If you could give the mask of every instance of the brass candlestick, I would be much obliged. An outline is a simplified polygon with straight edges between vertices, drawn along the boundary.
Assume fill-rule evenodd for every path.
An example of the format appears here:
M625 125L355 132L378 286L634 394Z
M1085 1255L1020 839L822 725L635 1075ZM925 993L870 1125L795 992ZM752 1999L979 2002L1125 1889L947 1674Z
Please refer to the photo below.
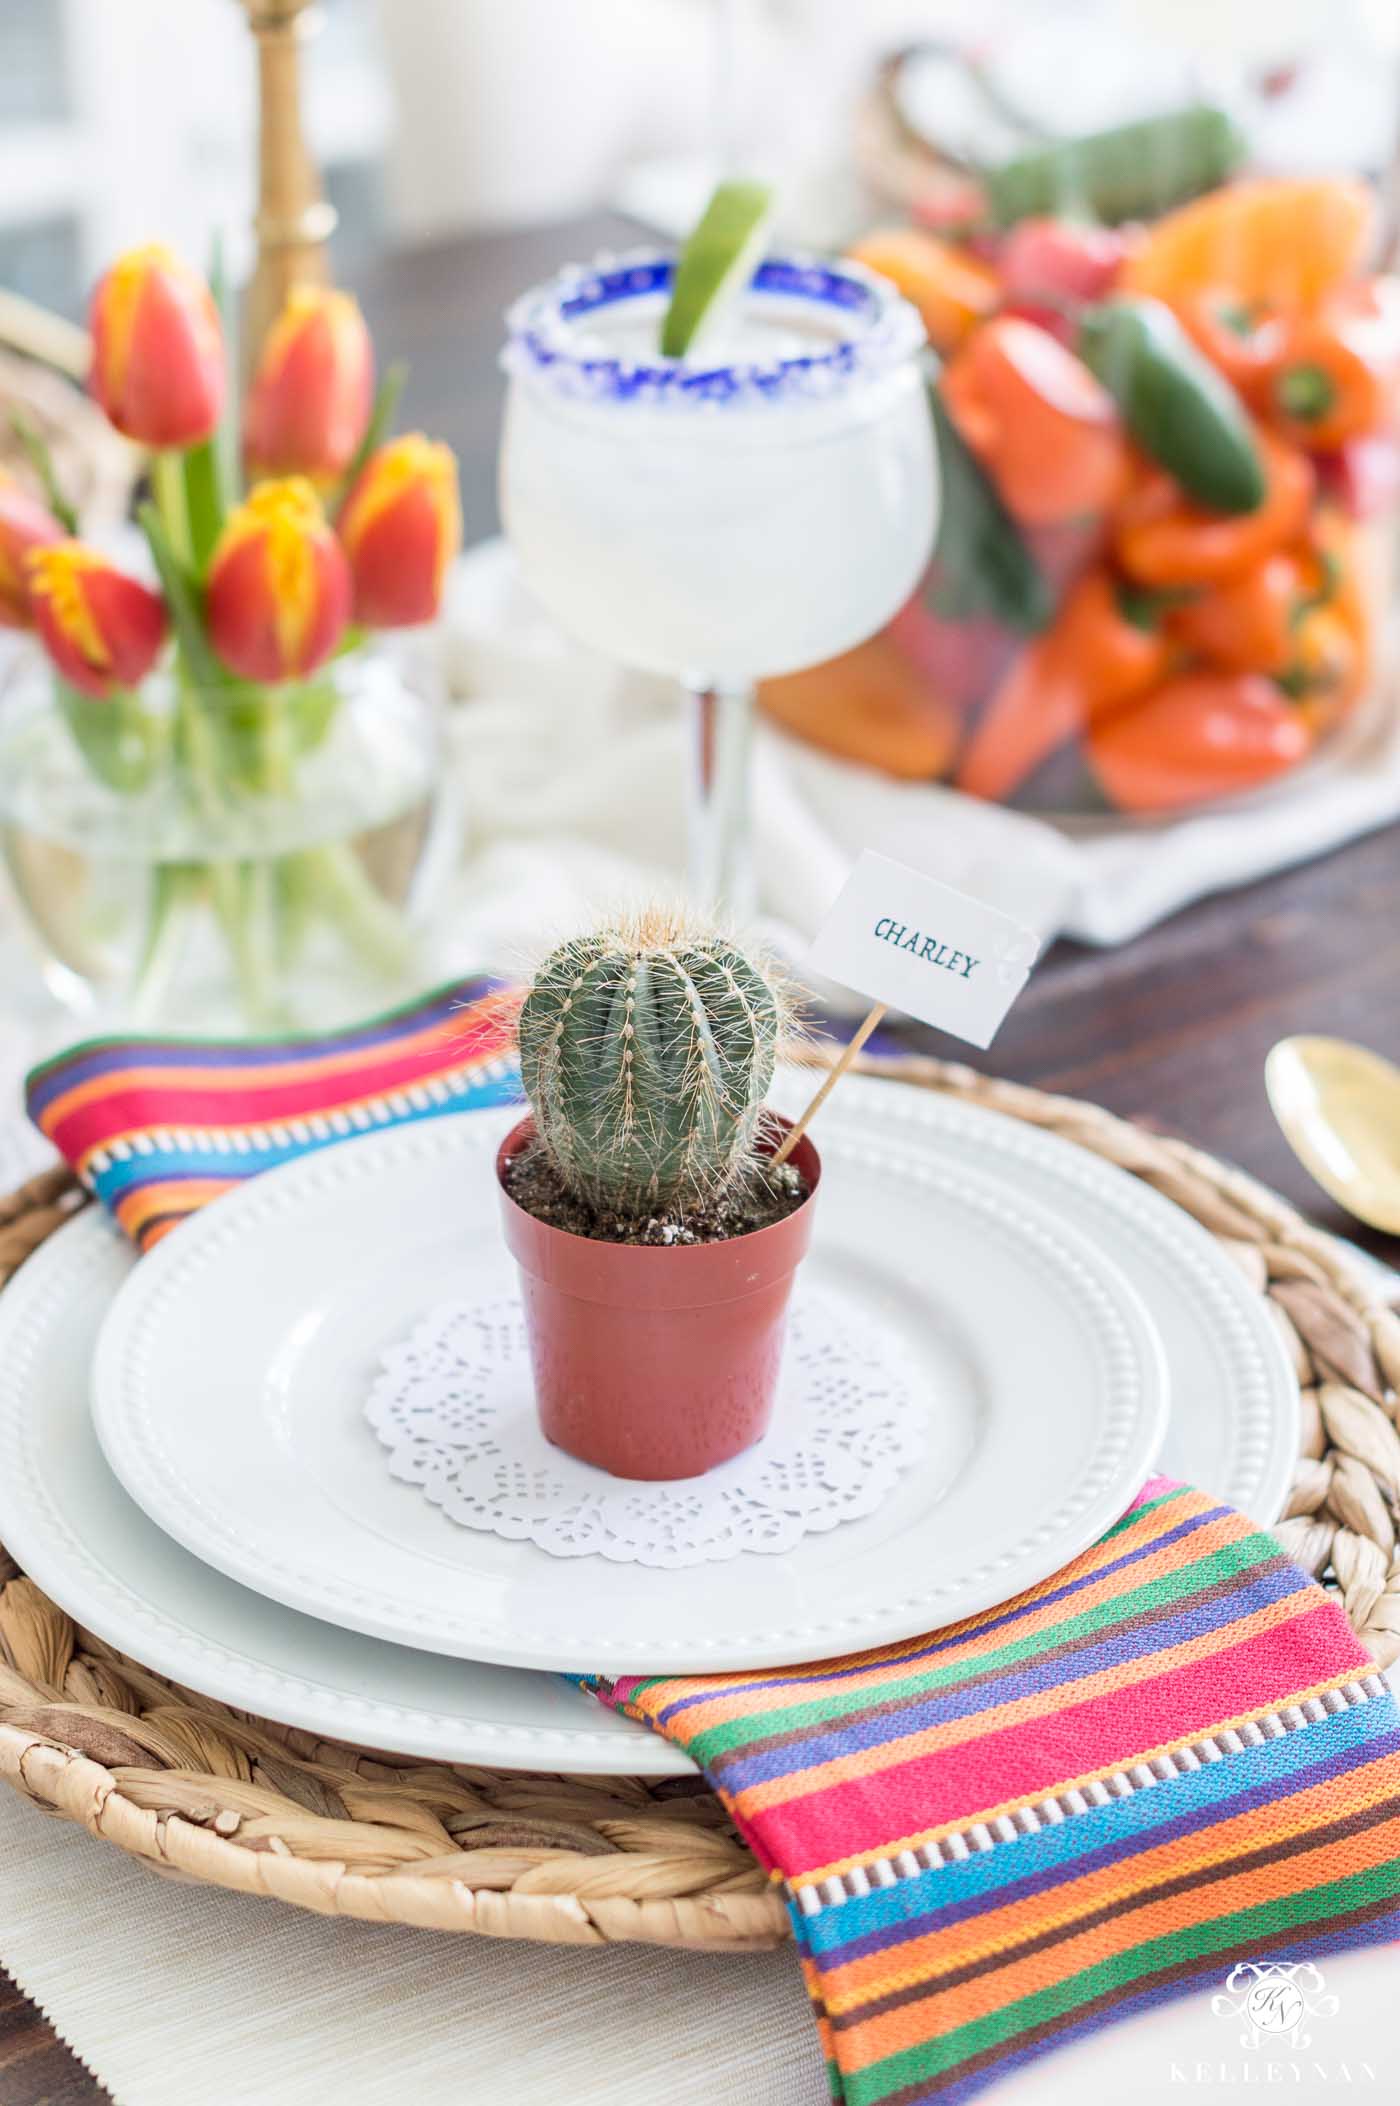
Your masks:
M329 281L328 242L336 224L336 210L326 201L303 132L300 87L301 50L322 26L321 11L308 0L243 0L258 47L260 124L258 206L254 224L258 243L257 265L248 291L244 330L246 358L252 363L268 328L296 283Z

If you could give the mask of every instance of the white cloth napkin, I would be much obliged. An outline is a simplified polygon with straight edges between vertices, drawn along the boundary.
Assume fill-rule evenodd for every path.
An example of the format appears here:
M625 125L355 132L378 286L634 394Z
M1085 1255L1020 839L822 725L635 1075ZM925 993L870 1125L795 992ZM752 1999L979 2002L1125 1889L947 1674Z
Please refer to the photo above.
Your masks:
M829 758L763 726L754 751L752 798L761 910L792 946L802 948L863 846L873 845L1015 914L1047 937L1062 933L1093 944L1120 944L1196 898L1304 860L1400 815L1400 719L1379 707L1295 780L1225 808L1165 823L1051 820L976 802L935 785L899 783ZM449 682L463 703L453 715L454 772L467 804L466 864L452 918L455 938L479 961L511 963L510 949L597 903L598 894L678 881L683 872L687 742L683 708L664 686L625 675L565 637L527 592L503 543L491 540L461 559L448 598L442 640Z

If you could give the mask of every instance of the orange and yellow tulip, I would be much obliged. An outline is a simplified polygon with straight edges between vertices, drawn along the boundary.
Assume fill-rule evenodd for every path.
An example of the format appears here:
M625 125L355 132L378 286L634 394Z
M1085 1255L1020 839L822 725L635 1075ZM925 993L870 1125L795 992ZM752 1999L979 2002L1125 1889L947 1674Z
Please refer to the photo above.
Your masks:
M40 501L14 479L0 472L0 626L20 628L32 626L29 583L26 571L26 557L32 549L65 539L65 529Z
M347 562L309 481L300 477L262 482L230 516L212 554L207 582L206 611L209 639L220 658L235 673L249 680L267 682L305 676L326 660L339 643L350 615L351 585Z
M373 354L370 336L356 301L345 293L313 286L294 287L263 345L245 410L245 451L250 474L304 475L318 481L332 481L345 473L365 432L373 403Z
M87 696L102 699L138 684L150 670L166 637L166 607L157 593L114 566L98 551L78 541L67 539L30 550L25 565L31 610L38 635L62 677Z
M218 313L206 283L166 247L154 243L125 252L105 273L93 293L89 315L93 346L90 390L116 430L152 449L186 448L208 439L215 429L222 409L225 384L224 350Z
M354 583L354 609L356 621L377 628L413 625L432 619L438 611L445 571L461 542L461 519L455 458L447 445L429 442L422 434L409 434L385 444L370 457L348 496L337 525L349 561Z

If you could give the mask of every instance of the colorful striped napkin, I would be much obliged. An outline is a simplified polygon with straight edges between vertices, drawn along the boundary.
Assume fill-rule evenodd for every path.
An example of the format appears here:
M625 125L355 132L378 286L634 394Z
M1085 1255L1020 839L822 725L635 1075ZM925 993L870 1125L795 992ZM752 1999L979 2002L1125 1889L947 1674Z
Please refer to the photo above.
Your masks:
M706 1773L758 1858L785 1890L836 2098L854 2106L962 2100L1053 2045L1191 1988L1219 1985L1244 1960L1290 1965L1400 1934L1400 1713L1339 1610L1265 1532L1203 1493L1157 1478L1102 1540L1047 1582L999 1608L899 1645L798 1670L684 1678L577 1678L601 1698L685 1746ZM255 1045L120 1039L82 1045L30 1077L30 1113L143 1250L230 1184L347 1134L518 1097L509 997L491 982L466 981L349 1033Z
M228 1042L169 1038L114 1037L81 1044L38 1066L27 1079L28 1115L144 1252L188 1215L226 1190L307 1151L375 1128L519 1099L513 1031L517 1001L501 983L480 977L445 986L394 1012L328 1036Z
M1240 1960L1299 1961L1400 1935L1400 1719L1392 1697L1340 1612L1267 1533L1200 1492L1156 1478L1117 1526L1062 1572L1004 1606L904 1644L785 1673L586 1682L605 1700L685 1746L712 1781L759 1860L783 1881L836 2097L853 2106L963 2100L1050 2047L1194 1987L1221 1986Z

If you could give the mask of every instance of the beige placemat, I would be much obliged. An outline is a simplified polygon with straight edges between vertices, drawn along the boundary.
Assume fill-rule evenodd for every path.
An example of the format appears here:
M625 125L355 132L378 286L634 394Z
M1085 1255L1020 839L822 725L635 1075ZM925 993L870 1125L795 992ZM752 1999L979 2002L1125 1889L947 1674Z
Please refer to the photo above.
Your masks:
M809 2005L792 1948L727 1957L621 1947L598 1951L452 1936L315 1916L208 1888L174 1884L0 1790L0 1960L121 2106L463 2106L725 2106L820 2106L829 2094ZM1 2074L0 2106L11 2106Z
M121 2106L703 2106L825 2106L829 2092L793 1950L726 1957L619 1946L600 1951L448 1936L307 1915L201 1886L174 1886L9 1793L0 1792L0 1959ZM1395 1946L1326 1961L1324 1987L1338 2009L1309 2023L1307 2046L1242 2047L1239 2021L1215 2014L1205 1994L1149 2012L1028 2066L992 2089L991 2106L1172 2106L1172 2101L1251 2098L1257 2085L1305 2106L1400 2097L1400 2032L1394 2002ZM0 2075L0 2106L16 2099Z

